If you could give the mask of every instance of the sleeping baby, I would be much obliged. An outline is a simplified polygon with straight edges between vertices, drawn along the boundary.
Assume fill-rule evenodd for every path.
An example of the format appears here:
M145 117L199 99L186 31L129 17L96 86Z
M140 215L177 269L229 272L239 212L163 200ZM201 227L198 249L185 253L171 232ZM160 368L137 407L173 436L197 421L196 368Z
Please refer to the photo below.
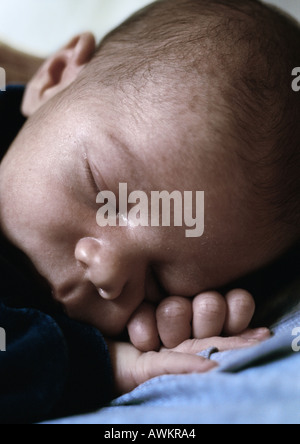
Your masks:
M28 120L10 147L0 166L1 230L10 243L23 252L51 289L53 298L73 321L91 326L103 334L108 345L118 393L130 390L151 377L168 373L208 372L215 364L195 355L213 345L221 350L252 345L268 337L268 329L248 330L255 310L254 298L246 291L237 288L223 295L219 289L272 262L298 241L300 229L299 193L300 189L299 170L300 110L298 97L291 88L291 71L296 66L300 66L299 29L292 20L254 0L160 0L143 9L111 33L96 47L94 37L88 33L81 34L46 61L28 85L23 99L22 110ZM95 220L99 207L98 193L109 192L118 197L121 184L126 184L129 193L139 191L150 197L152 192L204 192L205 225L203 235L196 237L186 237L186 227L130 223L130 213L124 214L123 208L115 208L118 220L128 219L126 224L118 223L100 227ZM128 331L130 341L120 343L117 338Z

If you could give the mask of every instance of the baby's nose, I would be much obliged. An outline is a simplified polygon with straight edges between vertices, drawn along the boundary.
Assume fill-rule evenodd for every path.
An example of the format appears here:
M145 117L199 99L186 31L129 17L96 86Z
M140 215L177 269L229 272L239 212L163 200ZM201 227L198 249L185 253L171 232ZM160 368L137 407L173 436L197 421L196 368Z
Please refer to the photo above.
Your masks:
M75 258L86 267L86 277L97 289L101 297L108 300L115 300L121 295L126 284L129 278L129 273L128 266L121 250L110 245L104 244L94 238L83 238L77 243L75 251Z

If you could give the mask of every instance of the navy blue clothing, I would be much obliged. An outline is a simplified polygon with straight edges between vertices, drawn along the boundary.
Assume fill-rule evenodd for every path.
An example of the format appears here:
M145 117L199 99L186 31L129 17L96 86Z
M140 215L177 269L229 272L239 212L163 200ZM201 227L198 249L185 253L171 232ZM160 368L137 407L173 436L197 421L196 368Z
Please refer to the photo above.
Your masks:
M0 423L28 423L39 422L47 419L72 415L93 410L102 406L111 400L113 392L113 380L110 359L106 344L100 332L91 327L68 319L52 301L49 288L37 274L25 256L5 240L0 233L0 327L6 330L6 351L0 353ZM8 87L6 92L0 92L0 119L1 130L0 137L0 161L25 121L20 112L20 105L24 91L24 87Z

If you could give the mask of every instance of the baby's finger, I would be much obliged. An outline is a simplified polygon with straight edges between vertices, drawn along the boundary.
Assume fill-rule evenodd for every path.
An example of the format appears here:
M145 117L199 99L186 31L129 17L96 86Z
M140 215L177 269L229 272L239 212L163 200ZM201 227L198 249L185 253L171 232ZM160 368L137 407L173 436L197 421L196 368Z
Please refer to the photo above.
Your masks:
M176 347L178 345L191 337L192 306L192 302L186 298L178 297L169 297L161 302L156 312L157 325L160 338L165 347L170 348Z
M258 328L256 329L248 329L238 335L241 338L250 340L254 340L263 341L270 338L272 334L270 330L267 328Z
M214 361L208 360L198 356L190 354L178 353L170 351L166 351L162 353L152 352L141 355L139 359L135 370L136 372L136 377L137 385L155 377L171 374L180 374L203 373L210 371L218 365Z
M221 352L229 350L245 348L251 347L257 345L266 340L270 338L270 334L269 330L264 328L252 330L247 330L247 333L243 334L239 336L224 338L225 337L214 337L206 339L202 339L198 340L196 339L188 340L171 350L180 353L187 353L196 354L206 350L213 347L217 349Z
M143 352L146 352L159 350L161 344L159 338L156 323L155 311L155 307L148 303L143 303L136 311L131 318L127 326L129 336L132 343L137 349Z
M226 316L227 308L225 299L220 293L210 291L212 292L203 293L194 298L193 303L193 337L197 339L203 339L218 336L222 333Z
M255 302L251 294L245 290L237 289L229 292L225 297L227 304L227 313L224 325L224 333L229 336L233 336L239 334L247 329L253 317L255 310Z

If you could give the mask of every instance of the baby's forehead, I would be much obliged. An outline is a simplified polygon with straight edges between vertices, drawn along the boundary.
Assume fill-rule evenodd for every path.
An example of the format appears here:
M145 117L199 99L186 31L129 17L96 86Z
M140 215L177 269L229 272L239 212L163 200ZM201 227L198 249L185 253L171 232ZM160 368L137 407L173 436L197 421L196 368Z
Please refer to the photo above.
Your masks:
M121 177L119 181L133 179L135 186L148 183L152 189L159 189L169 187L188 190L197 186L206 171L211 171L216 157L214 153L216 136L211 137L212 132L209 115L207 108L211 106L203 101L203 90L201 98L196 94L188 95L188 89L173 97L169 90L165 96L165 86L156 89L153 85L147 85L141 93L126 90L123 94L110 87L97 92L92 96L87 94L79 103L71 101L74 129L80 139L84 133L84 143L93 150L93 160L99 169L107 169L109 174ZM72 99L67 95L66 100Z

